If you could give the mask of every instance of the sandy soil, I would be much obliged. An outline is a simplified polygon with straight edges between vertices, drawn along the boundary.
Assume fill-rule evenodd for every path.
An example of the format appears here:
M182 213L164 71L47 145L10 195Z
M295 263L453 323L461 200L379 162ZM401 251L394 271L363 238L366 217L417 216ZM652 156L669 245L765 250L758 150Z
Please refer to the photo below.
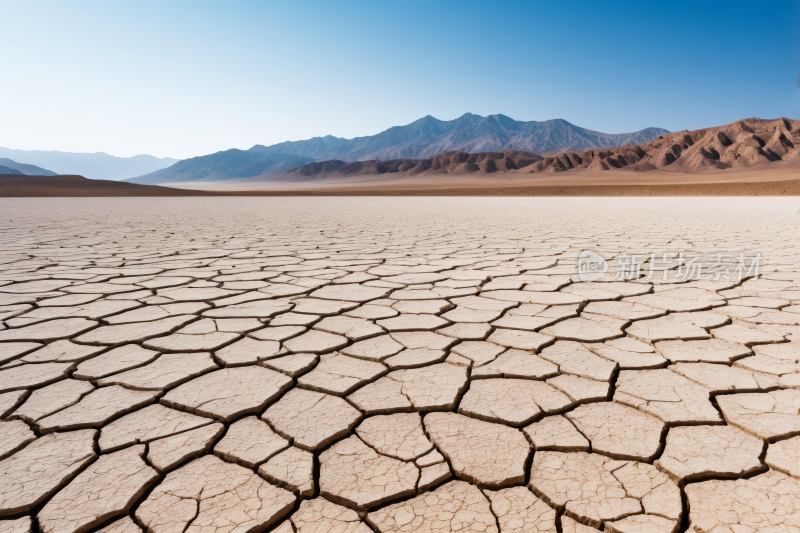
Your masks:
M683 173L658 169L650 172L620 171L590 171L536 174L514 172L462 175L411 176L404 173L358 176L347 178L324 176L302 182L288 182L245 180L225 182L186 182L179 188L140 185L102 180L87 180L78 176L37 177L25 176L0 176L0 197L85 196L205 196L213 195L298 196L609 196L800 196L800 165L790 162L779 162L749 168Z
M185 196L210 195L206 192L190 191L150 185L142 185L106 180L92 180L79 176L72 175L48 176L0 175L0 197L134 197L157 196Z
M357 176L343 179L338 176L325 176L303 182L299 187L297 182L242 180L234 182L195 182L183 184L187 189L277 195L415 195L494 196L767 196L800 194L800 166L789 162L757 166L744 170L734 169L687 173L658 170L648 172L622 171L588 171L538 174L507 172L490 174L411 176L405 173Z

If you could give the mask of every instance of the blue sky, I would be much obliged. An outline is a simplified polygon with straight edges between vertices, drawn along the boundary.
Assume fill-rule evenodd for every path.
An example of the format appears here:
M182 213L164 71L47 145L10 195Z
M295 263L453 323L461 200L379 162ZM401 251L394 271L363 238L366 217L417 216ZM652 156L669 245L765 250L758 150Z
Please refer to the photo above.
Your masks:
M399 1L395 2L115 1L34 1L0 0L0 72L0 147L91 152L128 156L140 153L184 158L234 147L240 148L329 134L344 137L371 135L429 114L447 121L468 112L484 115L502 113L518 120L564 119L584 127L612 134L653 126L676 130L718 125L753 116L800 118L800 21L797 1L765 2L601 2Z

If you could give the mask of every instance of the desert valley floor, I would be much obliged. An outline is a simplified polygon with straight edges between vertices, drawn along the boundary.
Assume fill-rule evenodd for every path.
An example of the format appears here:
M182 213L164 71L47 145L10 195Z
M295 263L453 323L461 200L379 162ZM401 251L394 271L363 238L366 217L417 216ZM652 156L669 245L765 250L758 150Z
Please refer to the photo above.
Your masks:
M0 533L249 533L490 532L629 533L800 531L800 201L795 198L192 198L58 198L0 199ZM684 281L673 267L647 279L585 283L577 276L577 257L585 249L605 255L695 252L762 253L759 279Z

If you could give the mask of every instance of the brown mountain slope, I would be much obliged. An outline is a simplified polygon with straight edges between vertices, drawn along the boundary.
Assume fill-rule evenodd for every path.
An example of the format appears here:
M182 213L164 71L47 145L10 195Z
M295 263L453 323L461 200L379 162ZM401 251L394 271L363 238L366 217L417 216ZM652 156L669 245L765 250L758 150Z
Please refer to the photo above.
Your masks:
M442 153L427 159L397 159L385 161L376 160L356 161L351 163L335 160L311 163L283 172L258 176L240 181L312 181L333 176L342 177L401 173L413 176L417 175L446 174L461 175L475 173L490 173L508 171L517 171L544 160L543 156L530 152L511 150L505 150L498 152L489 152L467 153L460 150L455 150Z
M559 172L590 170L603 171L619 169L643 172L660 169L684 173L694 173L706 170L740 168L777 161L800 160L800 121L781 118L770 120L751 118L726 125L698 130L668 133L644 144L618 147L604 150L592 149L580 152L570 151L546 157L535 153L515 150L469 153L460 150L448 151L426 159L396 159L387 161L373 160L348 163L337 160L317 162L281 172L248 178L248 181L308 182L331 178L401 173L407 175L462 174L505 172L524 173Z
M781 118L770 120L750 118L723 126L691 131L674 132L659 137L651 142L635 146L627 146L606 150L588 150L580 153L568 152L544 159L531 167L531 172L556 172L585 169L594 170L628 169L639 171L662 169L678 172L694 172L715 169L743 168L758 164L786 160L800 159L798 148L800 141L800 121Z

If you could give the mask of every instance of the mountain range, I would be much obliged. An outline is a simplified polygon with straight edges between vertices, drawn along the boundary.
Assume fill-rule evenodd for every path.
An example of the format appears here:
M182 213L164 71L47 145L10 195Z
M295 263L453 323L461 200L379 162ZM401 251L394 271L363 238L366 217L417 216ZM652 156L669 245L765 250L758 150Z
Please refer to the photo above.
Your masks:
M55 151L25 150L18 150L0 147L0 158L6 158L26 164L45 168L56 174L65 174L80 175L93 179L101 179L120 180L152 172L170 166L180 160L172 158L160 158L148 155L139 155L125 158L112 156L103 152L89 153L75 153ZM10 166L1 162L5 166Z
M543 154L559 153L568 150L605 149L618 146L644 143L670 132L660 128L648 128L632 133L608 134L581 128L561 119L542 121L517 121L504 115L481 116L468 113L454 120L444 121L428 116L404 126L393 127L376 135L346 139L332 136L318 137L302 141L289 141L269 146L256 145L248 150L228 150L181 161L165 169L127 180L135 183L150 184L164 184L192 181L225 181L284 171L317 161L336 160L347 162L374 160L425 159L447 151L459 150L463 152L496 152L504 149Z
M622 170L645 172L659 169L669 171L691 173L702 171L750 167L784 161L800 162L800 121L783 118L768 120L749 118L722 126L686 131L666 133L649 142L611 148L570 151L547 155L524 151L504 149L496 152L480 152L470 153L459 150L446 151L431 158L357 161L349 163L341 160L314 162L278 173L252 178L248 181L303 183L328 179L339 180L353 176L389 174L424 175L445 174L460 175L476 173L490 174L495 172L540 173Z
M180 161L167 168L142 176L125 180L133 183L146 184L165 184L198 181L225 181L238 178L255 176L273 173L301 166L316 161L312 158L296 155L264 152L265 147L257 145L248 150L230 149L206 156L192 158Z
M38 176L54 176L59 175L56 173L34 165L24 164L17 163L17 162L7 158L0 158L0 174L14 174Z
M582 150L592 148L605 148L646 142L668 131L660 128L649 128L632 133L618 134L606 134L579 127L561 119L542 121L517 121L501 114L484 117L469 113L451 121L441 121L429 115L407 125L393 127L374 136L358 137L350 140L329 136L302 141L281 143L264 148L271 153L297 154L317 160L336 159L351 161L376 159L385 160L405 158L422 159L450 150L461 150L467 152L482 152L509 149L545 154L567 150Z
M622 146L609 150L590 150L580 153L568 151L553 157L547 157L532 165L530 172L560 172L572 170L605 170L624 169L642 172L657 170L692 173L701 171L743 168L785 161L800 162L800 121L783 117L769 120L754 118L743 119L726 125L695 130L668 133L642 145Z

